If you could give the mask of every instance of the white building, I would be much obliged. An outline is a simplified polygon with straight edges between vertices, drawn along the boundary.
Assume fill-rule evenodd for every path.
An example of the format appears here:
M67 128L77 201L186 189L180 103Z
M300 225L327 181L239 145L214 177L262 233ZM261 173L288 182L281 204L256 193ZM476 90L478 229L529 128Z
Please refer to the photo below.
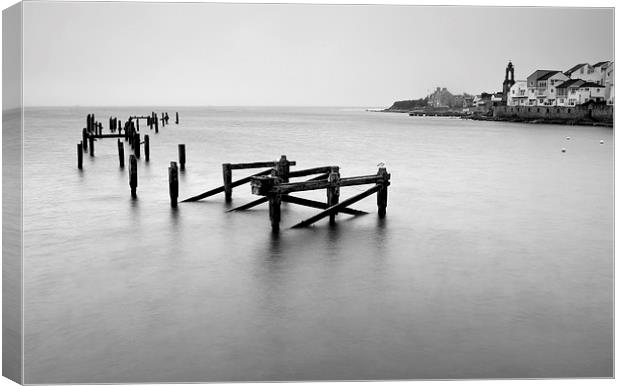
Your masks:
M590 101L599 102L605 101L606 87L597 83L589 82L579 79L571 79L557 86L557 94L556 106L574 106L585 103Z
M604 84L604 80L603 80L606 67L609 65L610 61L602 61L592 65L585 63L577 64L567 71L565 73L569 78L574 79L581 79L586 81L600 84Z
M507 104L510 106L522 106L527 105L528 97L527 80L517 80L509 90L509 94L507 98Z
M585 103L591 101L597 102L601 102L605 101L605 86L592 82L587 82L580 85L577 94L577 104Z
M603 79L603 83L605 86L605 99L608 105L614 105L614 62L609 62L604 71Z
M556 104L556 87L570 78L560 71L554 70L538 70L527 77L528 101L528 105L545 106L552 106Z

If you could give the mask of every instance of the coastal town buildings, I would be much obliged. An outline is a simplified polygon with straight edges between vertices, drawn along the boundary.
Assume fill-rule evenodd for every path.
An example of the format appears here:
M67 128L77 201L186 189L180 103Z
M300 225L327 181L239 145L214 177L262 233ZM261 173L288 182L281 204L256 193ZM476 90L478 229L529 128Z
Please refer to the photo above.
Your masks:
M527 77L528 99L528 106L538 105L551 106L555 105L556 99L556 87L570 78L559 70L538 70Z
M508 92L507 101L507 105L512 106L522 106L527 105L528 101L528 97L527 80L517 80L512 86Z
M603 84L605 87L605 99L607 104L612 105L614 104L614 62L610 62L606 67L604 73L603 80Z

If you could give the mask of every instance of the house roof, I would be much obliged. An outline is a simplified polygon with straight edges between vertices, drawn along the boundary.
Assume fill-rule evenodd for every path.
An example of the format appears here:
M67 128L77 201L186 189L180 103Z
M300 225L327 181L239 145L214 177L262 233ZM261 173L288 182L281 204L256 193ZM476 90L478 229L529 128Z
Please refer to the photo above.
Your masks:
M555 87L558 88L577 87L581 86L586 81L579 79L570 79Z
M591 87L604 88L605 86L597 83L591 82L586 82L578 86L581 87Z
M537 80L546 80L555 75L561 72L562 71L553 70L538 78Z
M568 75L570 75L571 74L583 66L589 64L587 63L581 63L574 66L568 70L563 74Z
M599 62L593 65L593 67L596 67L604 65L610 63L609 61L603 61Z

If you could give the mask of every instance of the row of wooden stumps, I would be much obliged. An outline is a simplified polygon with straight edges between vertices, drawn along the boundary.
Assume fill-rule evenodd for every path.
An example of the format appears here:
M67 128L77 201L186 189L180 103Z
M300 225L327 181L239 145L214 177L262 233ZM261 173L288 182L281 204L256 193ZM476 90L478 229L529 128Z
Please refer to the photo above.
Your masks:
M101 122L96 121L94 114L87 114L86 122L86 126L82 131L82 141L78 144L77 159L78 170L83 168L83 156L80 148L85 152L89 151L90 156L95 156L95 149L94 142L99 139L106 138L122 138L129 143L137 158L140 158L140 144L144 144L144 155L147 162L150 160L150 143L149 136L145 135L142 143L139 132L139 119L146 119L148 127L155 130L158 134L158 115L153 111L150 116L131 116L122 126L122 121L115 117L109 117L109 129L112 134L103 134L103 127ZM169 118L167 113L162 113L162 122L167 122ZM176 122L178 125L179 119L178 112L176 112ZM182 167L184 168L184 162L185 154L183 153ZM121 145L119 145L119 158L121 153ZM123 168L124 161L119 161Z
M224 192L226 202L231 202L233 188L251 182L252 193L263 197L249 203L229 210L229 212L249 209L268 201L271 226L274 232L279 231L281 214L280 207L282 202L286 202L319 209L323 209L320 213L293 226L295 228L308 226L328 216L330 224L334 224L338 212L353 215L367 214L365 212L350 208L349 206L373 194L377 194L378 213L380 218L385 217L387 205L387 190L390 183L390 175L384 167L380 167L377 174L353 177L341 178L338 166L327 166L291 171L290 166L296 165L295 161L290 161L283 155L278 161L268 162L241 163L237 164L226 163L222 165L224 185L182 201L187 202L197 201L216 194ZM340 202L340 187L360 185L373 184L372 188ZM294 196L289 193L301 191L317 190L326 188L326 202L316 201ZM241 169L264 168L270 168L236 181L232 181L232 170ZM290 178L306 177L315 176L307 180L298 182L289 182Z
M144 158L147 163L150 159L150 136L145 134L142 142L139 131L140 119L146 120L146 125L158 133L159 119L156 113L152 112L149 116L131 116L124 124L116 117L109 117L109 129L112 134L102 134L102 123L96 121L94 114L88 114L86 120L86 127L82 131L82 141L77 144L77 169L83 169L83 156L84 152L90 151L90 156L94 157L95 153L94 141L104 138L118 138L117 143L119 166L122 170L125 165L125 147L120 138L124 138L124 142L128 142L133 152L129 157L129 182L132 198L137 198L138 176L137 162L141 155L141 145L144 145ZM178 168L176 162L172 162L169 171L169 181L172 207L176 207L178 194ZM186 162L186 151L185 144L178 144L178 150L180 169L184 171ZM161 113L162 128L169 120L168 113ZM179 115L176 111L174 123L179 124Z

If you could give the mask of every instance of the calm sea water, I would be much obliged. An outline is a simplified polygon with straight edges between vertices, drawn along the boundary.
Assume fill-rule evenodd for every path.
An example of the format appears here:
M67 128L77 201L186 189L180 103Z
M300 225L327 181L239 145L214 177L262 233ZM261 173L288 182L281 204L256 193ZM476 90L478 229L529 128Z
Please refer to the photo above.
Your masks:
M612 376L613 131L605 128L465 121L445 118L413 118L403 114L370 113L360 109L286 108L179 108L181 123L151 133L151 162L139 161L138 200L130 200L127 170L118 169L116 139L98 140L94 159L85 154L83 172L76 169L76 148L87 113L94 112L107 129L107 117L150 113L150 108L30 109L25 113L24 182L24 257L25 383L311 380L436 378L583 377ZM274 160L284 153L298 164L294 169L339 164L342 177L375 173L381 161L392 175L386 220L378 220L374 195L353 206L372 213L357 218L339 214L337 226L330 227L325 219L309 229L287 229L318 210L283 204L281 234L272 237L266 204L242 213L228 213L222 195L170 209L167 184L167 164L176 159L178 143L187 144L187 170L179 176L181 199L221 185L221 163ZM233 207L255 199L247 185L234 190ZM359 193L364 187L342 188L341 199ZM325 191L300 194L324 201ZM247 171L234 171L233 177L247 176Z

